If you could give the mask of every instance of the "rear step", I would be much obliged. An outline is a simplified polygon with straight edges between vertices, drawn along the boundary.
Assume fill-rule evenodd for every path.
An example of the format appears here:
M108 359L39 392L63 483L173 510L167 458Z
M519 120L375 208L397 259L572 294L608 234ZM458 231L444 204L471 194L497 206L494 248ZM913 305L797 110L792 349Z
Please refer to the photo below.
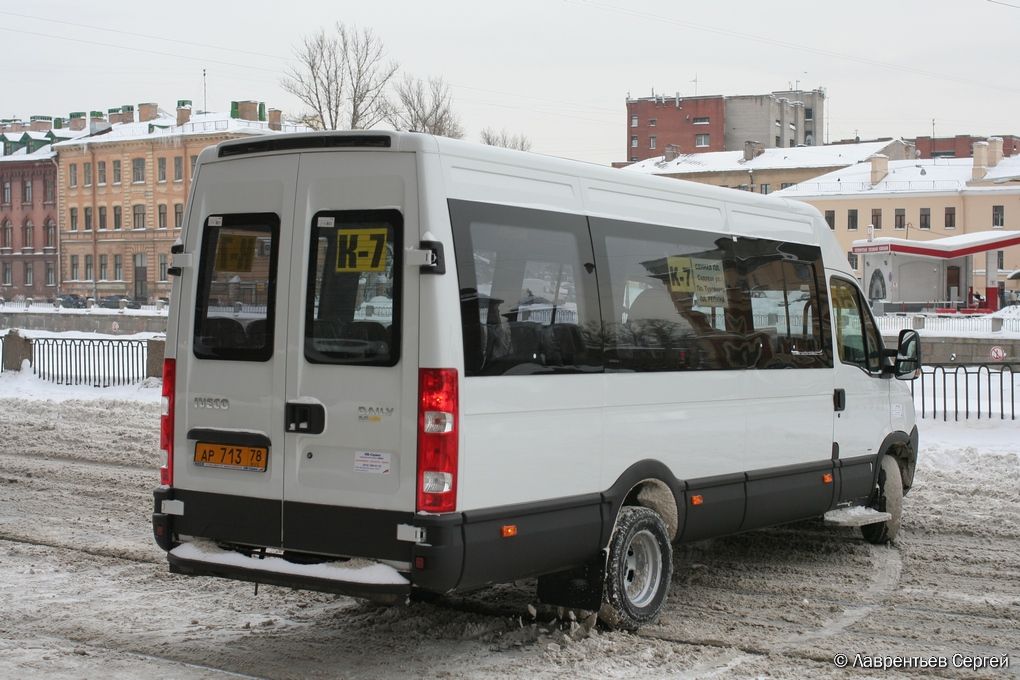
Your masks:
M841 508L825 512L824 521L826 525L832 526L855 527L879 523L892 519L892 515L887 512L878 511L874 509L861 506Z

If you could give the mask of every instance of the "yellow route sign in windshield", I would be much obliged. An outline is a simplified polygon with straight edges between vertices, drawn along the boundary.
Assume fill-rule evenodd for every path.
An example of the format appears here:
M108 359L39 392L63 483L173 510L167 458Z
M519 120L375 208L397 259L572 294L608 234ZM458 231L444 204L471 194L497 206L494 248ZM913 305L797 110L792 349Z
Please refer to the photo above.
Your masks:
M215 262L216 270L222 272L251 272L253 268L253 262L255 253L256 241L256 236L232 234L221 234L218 241Z
M356 228L354 229L338 229L336 233L337 272L380 272L386 270L386 245L388 228Z

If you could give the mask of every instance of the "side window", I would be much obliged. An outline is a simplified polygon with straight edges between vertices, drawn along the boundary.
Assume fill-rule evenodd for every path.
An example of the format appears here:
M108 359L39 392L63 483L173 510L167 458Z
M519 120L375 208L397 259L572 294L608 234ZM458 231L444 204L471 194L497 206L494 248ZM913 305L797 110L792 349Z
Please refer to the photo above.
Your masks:
M738 261L744 288L750 302L753 354L758 368L826 368L832 366L831 348L825 338L828 332L828 306L820 248L816 246L740 237L737 244Z
M206 219L203 233L195 317L193 350L196 357L204 359L247 361L266 361L272 356L275 306L275 285L280 222L277 214L263 213L238 215L213 215ZM259 239L269 239L271 246L268 251L258 248Z
M593 261L586 219L581 216L463 201L453 200L449 202L458 270L466 376L484 376L592 372L601 371L601 329Z
M600 294L605 332L606 369L625 371L670 371L748 368L748 353L744 324L733 295L743 297L737 286L737 271L732 238L703 232L591 218L590 222L599 268Z
M866 305L863 300L857 287L848 281L833 277L831 286L833 323L835 327L836 348L840 359L843 363L856 365L870 372L878 372L881 368L881 359L882 345L876 326Z
M403 227L402 215L397 210L322 211L313 217L305 327L304 355L312 363L393 366L399 361L400 327L400 258Z

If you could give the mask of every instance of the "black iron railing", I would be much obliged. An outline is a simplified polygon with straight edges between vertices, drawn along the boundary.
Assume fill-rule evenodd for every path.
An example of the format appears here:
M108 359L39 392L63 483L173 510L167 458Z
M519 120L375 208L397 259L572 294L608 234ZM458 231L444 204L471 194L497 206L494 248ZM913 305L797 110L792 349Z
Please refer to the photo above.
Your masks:
M4 368L4 350L5 336L0 335L0 372L3 372Z
M37 338L32 340L33 350L33 373L42 379L59 384L89 385L101 387L139 383L146 378L147 340L59 338Z
M911 382L911 390L915 398L915 404L920 401L920 414L922 418L937 418L941 416L945 422L951 415L954 420L974 418L1016 419L1016 375L1020 368L1020 363L999 362L971 365L951 363L925 365L919 378Z

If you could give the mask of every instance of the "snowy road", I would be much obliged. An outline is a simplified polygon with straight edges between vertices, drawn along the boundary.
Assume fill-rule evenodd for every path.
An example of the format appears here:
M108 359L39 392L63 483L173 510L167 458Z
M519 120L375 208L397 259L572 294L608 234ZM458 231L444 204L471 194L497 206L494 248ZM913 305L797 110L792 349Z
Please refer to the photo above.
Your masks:
M523 586L507 586L470 595L467 607L418 603L390 609L336 596L263 587L256 597L250 584L172 576L150 536L149 514L157 464L157 404L124 401L54 402L0 399L0 678L223 678L227 677L458 678L898 677L896 671L836 669L833 655L945 656L951 667L953 654L1011 657L1008 670L942 669L904 672L902 677L1020 678L1020 424L923 424L921 463L914 490L905 501L904 528L895 548L866 545L849 530L830 530L815 521L754 532L678 549L674 583L662 622L635 635L599 631L567 641L570 626L533 625L526 613L532 590Z

